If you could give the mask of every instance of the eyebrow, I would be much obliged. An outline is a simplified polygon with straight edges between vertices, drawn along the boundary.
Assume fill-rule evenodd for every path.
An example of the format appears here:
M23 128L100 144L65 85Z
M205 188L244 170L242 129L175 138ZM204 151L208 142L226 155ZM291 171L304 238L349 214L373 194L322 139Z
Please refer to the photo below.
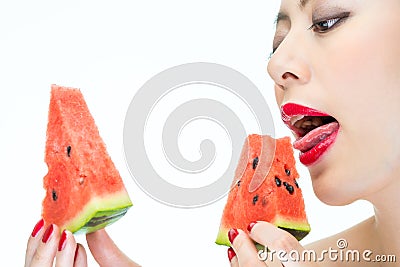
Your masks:
M300 0L300 8L304 8L309 2L311 0Z

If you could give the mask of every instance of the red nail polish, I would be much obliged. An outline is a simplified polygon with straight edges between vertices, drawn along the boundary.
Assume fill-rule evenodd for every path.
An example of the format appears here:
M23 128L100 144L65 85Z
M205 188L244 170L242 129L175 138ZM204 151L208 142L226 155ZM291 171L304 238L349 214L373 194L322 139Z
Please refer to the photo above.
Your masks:
M251 222L247 227L248 232L251 232L252 229L257 222Z
M32 237L36 237L36 236L40 230L41 230L44 225L44 220L42 219L39 221L38 221L33 230L31 235Z
M75 263L78 254L79 246L78 244L77 244L74 256L74 261Z
M237 256L236 255L236 254L232 248L230 247L229 246L227 253L228 251L228 258L230 262L232 261L233 257Z
M228 233L228 236L229 240L231 243L232 244L234 240L237 236L240 233L236 230L238 229L233 229L235 228L231 229L230 229Z
M48 243L47 242L50 238L53 232L54 226L53 228L53 224L51 224L46 230L42 238L42 242L44 243Z
M58 251L62 251L65 247L66 244L67 234L65 230L63 230L63 231L60 238L58 247Z

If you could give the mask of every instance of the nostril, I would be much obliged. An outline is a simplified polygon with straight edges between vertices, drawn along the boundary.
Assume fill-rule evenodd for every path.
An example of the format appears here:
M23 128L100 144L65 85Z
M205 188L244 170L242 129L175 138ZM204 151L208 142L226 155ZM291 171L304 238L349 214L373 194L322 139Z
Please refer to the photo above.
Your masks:
M291 78L295 79L299 79L298 76L297 76L294 74L290 72L285 72L282 76L283 79L285 80Z

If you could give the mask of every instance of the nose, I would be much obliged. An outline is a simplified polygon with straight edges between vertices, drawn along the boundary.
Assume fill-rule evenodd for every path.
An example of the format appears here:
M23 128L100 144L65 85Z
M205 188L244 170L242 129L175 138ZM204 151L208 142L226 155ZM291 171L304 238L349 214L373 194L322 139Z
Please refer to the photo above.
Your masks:
M291 34L289 33L273 54L268 64L267 71L276 84L275 89L286 89L308 83L311 78L311 72L308 55L309 48L306 45L305 39L298 35Z

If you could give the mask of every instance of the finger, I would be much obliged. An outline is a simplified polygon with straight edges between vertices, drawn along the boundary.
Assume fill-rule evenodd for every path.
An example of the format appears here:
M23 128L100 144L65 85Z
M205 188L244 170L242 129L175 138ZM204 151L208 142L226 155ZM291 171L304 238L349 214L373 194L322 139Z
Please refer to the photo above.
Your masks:
M30 266L33 256L37 248L41 241L41 240L44 230L43 231L44 225L44 220L42 219L36 223L28 240L25 257L25 267L26 267Z
M305 262L296 256L301 254L304 249L300 244L296 238L286 231L278 228L275 226L267 222L258 222L249 227L250 232L249 236L258 243L263 245L270 250L269 256L269 260L272 262L276 261L281 262L287 267L293 267L304 266Z
M35 252L32 258L32 260L29 266L32 267L49 267L53 266L54 259L56 255L58 244L59 238L60 236L59 229L55 224L50 224L47 228L43 235Z
M87 256L85 248L80 244L77 244L75 251L74 260L74 267L87 267Z
M74 261L74 257L77 245L75 239L73 235L70 231L64 230L61 235L58 245L58 250L56 256L56 265L54 266L58 267L69 266L67 267L73 266Z
M140 266L127 257L115 244L103 228L93 233L91 233L86 236L89 248L93 256L99 265L103 267L110 267L114 266L127 267L140 267Z
M238 258L237 260L236 254L233 249L232 247L229 247L227 252L228 254L228 258L230 262L230 266L233 267L239 267Z
M228 234L231 243L236 255L238 263L238 267L239 266L265 267L265 265L258 257L258 253L253 241L252 241L248 235L241 230L231 229Z

